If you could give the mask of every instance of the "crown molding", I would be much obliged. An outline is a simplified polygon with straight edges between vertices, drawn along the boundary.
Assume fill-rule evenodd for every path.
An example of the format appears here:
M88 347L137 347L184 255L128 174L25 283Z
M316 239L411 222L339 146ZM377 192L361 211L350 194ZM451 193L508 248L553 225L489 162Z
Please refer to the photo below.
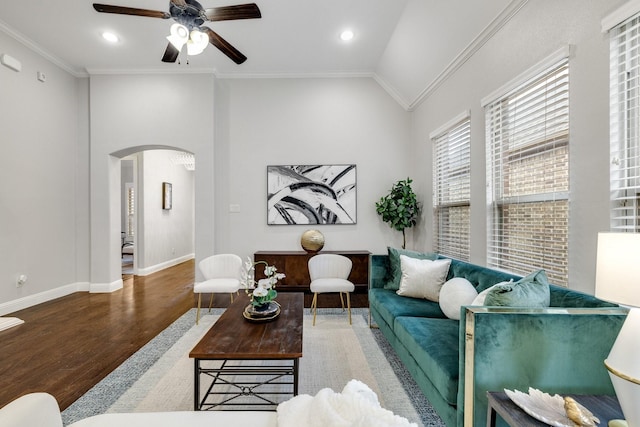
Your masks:
M394 87L378 74L374 74L373 78L392 98L406 111L410 111L410 106L406 99L402 97Z
M307 73L303 72L296 73L284 72L260 73L230 73L216 72L216 77L223 79L299 79L306 78L311 79L315 78L319 79L336 78L374 78L374 73L370 71L329 71L327 72L311 72Z
M46 51L33 41L11 27L0 19L0 30L23 45L70 74L76 77L80 78L89 76L86 73L71 66L64 61Z
M512 0L501 12L463 51L459 53L449 65L430 83L420 93L413 101L408 104L408 111L412 111L417 107L434 92L459 69L495 35L507 23L524 7L528 0Z
M216 73L214 68L202 67L204 68L186 68L182 69L156 68L126 69L110 69L88 68L87 71L88 75L159 75L182 74L208 74L215 75Z

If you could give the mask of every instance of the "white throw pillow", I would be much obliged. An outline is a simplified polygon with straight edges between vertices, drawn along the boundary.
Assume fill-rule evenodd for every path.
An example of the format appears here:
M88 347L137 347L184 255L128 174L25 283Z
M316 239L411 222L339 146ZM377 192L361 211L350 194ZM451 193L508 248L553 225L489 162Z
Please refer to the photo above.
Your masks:
M422 298L437 302L439 297L440 290L446 279L451 262L451 259L433 260L425 260L413 258L404 255L400 255L401 270L402 274L399 290L397 292L398 295L418 298Z
M440 308L447 317L451 319L460 320L460 308L463 306L470 305L478 295L478 293L474 286L466 279L461 277L457 277L451 279L445 283L440 290L439 301Z
M498 283L486 289L478 294L476 298L472 301L472 303L467 305L478 306L483 306L486 296L491 289L495 286L504 284L508 284L513 282L513 278L511 280Z

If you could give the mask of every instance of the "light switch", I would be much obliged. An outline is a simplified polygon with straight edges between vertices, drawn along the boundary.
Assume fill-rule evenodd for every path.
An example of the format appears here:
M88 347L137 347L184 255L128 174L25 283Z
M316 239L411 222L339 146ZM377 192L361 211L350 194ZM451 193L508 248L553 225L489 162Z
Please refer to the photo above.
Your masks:
M229 208L229 212L232 213L239 213L240 211L240 205L238 204L230 204Z

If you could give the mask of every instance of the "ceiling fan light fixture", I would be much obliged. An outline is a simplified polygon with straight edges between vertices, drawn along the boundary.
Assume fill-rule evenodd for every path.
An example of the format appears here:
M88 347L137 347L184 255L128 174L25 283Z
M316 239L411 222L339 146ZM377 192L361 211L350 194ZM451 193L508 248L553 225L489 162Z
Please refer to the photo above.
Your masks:
M179 51L184 45L188 40L189 33L188 29L184 26L176 23L171 26L170 35L166 37L169 42Z
M196 29L191 31L189 40L187 43L187 53L192 56L202 53L207 46L209 42L209 38L207 34Z

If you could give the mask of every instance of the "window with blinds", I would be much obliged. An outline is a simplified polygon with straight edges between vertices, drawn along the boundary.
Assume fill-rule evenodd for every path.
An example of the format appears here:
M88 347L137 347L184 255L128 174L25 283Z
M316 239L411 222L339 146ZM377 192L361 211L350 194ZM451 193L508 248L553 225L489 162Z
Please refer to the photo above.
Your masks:
M611 160L610 170L611 200L611 229L615 231L632 232L640 232L640 63L640 16L636 15L610 30L610 124Z
M469 261L470 219L470 118L466 116L442 132L432 137L433 143L433 203L434 209L433 238L434 252L465 261Z
M569 60L565 58L485 106L487 139L487 174L489 206L488 225L488 265L523 275L543 268L552 283L566 286L568 281L569 153Z
M126 235L129 237L133 237L135 233L134 234L135 212L135 193L134 188L132 183L126 183L126 204L127 202L126 211L126 216L127 220L126 229Z

